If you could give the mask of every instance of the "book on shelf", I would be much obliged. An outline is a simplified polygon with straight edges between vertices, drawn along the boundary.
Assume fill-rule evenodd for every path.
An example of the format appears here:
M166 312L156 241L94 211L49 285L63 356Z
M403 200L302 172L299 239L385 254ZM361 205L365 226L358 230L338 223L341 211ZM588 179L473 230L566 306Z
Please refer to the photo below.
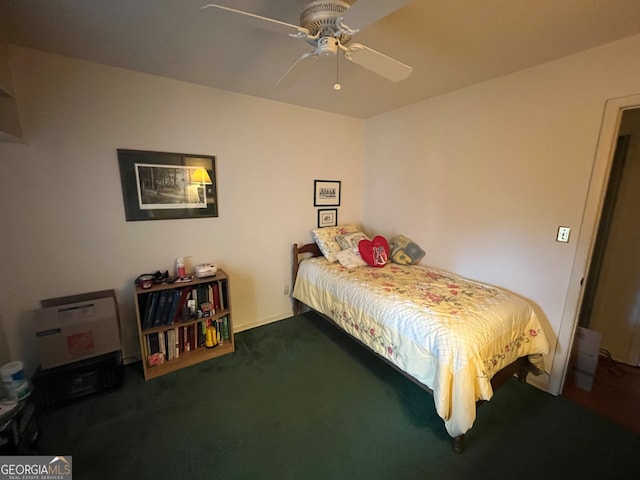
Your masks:
M158 326L161 324L161 320L163 312L166 306L169 290L163 290L159 292L159 296L157 306L154 313L153 322L153 326Z
M168 359L171 360L178 358L179 354L176 350L176 337L177 331L175 328L167 331L168 335L167 345Z
M162 338L161 332L156 332L145 335L146 339L145 341L147 346L146 359L147 365L151 367L157 365L164 363L165 359L165 353L160 349L164 348L163 344L164 342Z
M166 349L165 336L165 332L161 331L156 334L158 338L159 350L160 355L164 357L166 357Z
M174 328L173 331L173 344L172 344L174 351L174 358L179 358L180 354L179 339L179 332L178 328Z
M188 325L184 327L184 351L188 353L191 349L190 334L190 325Z
M221 283L219 287L220 293L219 291L220 301L220 307L222 310L227 309L229 308L229 304L227 294L228 296L228 292L226 286L228 285L225 283Z
M174 297L175 289L169 289L163 291L166 292L166 300L160 315L159 325L166 325L168 321Z
M198 291L197 286L195 287L193 287L191 293L191 300L193 300L195 306L197 311L197 309L199 305Z
M142 321L142 329L147 329L153 327L153 320L159 296L159 292L156 291L149 294L146 298L146 303L143 314Z
M185 305L191 293L191 288L181 288L177 306L175 313L173 317L173 323L180 322L187 318L184 314Z
M179 352L181 353L185 351L185 326L181 326L179 327L178 328L178 344Z
M228 315L225 315L222 320L223 320L222 325L222 336L223 340L228 341L230 338L229 324L229 320Z
M181 295L181 289L175 289L172 296L171 303L165 322L162 324L167 325L171 325L174 321L179 304Z
M199 344L199 330L197 322L196 324L192 324L190 325L191 329L190 331L191 339L190 338L191 345L191 349L194 350L198 348Z
M219 311L222 309L220 299L220 295L218 282L214 282L211 286L212 290L212 300L215 311Z
M152 333L147 335L146 335L148 342L148 351L149 355L155 354L160 352L159 339L157 333Z

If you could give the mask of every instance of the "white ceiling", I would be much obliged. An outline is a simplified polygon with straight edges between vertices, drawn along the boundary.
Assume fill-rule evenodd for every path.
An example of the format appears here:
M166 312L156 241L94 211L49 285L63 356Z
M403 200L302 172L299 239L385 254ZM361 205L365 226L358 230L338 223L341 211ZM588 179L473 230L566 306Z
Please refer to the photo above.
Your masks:
M312 48L302 40L252 26L239 16L229 15L212 8L201 10L201 6L214 0L0 0L0 27L5 29L0 38L12 43L87 60L336 113L365 118L440 94L640 33L640 0L415 0L358 33L354 40L415 67L412 76L401 82L393 83L349 62L340 63L341 92L331 89L336 77L335 63L316 62L312 74L289 88L276 88L275 83L296 59ZM218 0L217 3L298 25L299 13L308 0Z

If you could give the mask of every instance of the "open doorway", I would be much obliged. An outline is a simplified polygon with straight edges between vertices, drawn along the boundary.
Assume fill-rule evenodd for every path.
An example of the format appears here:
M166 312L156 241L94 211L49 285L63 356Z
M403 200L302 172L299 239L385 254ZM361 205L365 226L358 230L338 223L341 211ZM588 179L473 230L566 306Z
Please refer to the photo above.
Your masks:
M640 218L640 108L623 111L606 193L579 318L579 325L602 334L602 348L608 352L613 360L632 366L640 365L640 287Z
M601 346L599 359L591 391L585 391L577 387L569 376L562 391L564 396L622 425L640 433L640 378L640 275L640 177L640 108L623 110L620 121L615 149L611 164L599 222L579 315L579 326L601 333Z

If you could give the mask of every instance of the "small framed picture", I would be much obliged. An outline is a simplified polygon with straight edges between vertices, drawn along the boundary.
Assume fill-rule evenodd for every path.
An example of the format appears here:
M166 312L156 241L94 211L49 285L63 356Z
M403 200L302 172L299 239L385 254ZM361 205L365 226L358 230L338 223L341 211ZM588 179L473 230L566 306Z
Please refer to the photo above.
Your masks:
M314 180L314 206L340 206L341 181L323 180Z
M318 209L318 228L337 226L337 209Z

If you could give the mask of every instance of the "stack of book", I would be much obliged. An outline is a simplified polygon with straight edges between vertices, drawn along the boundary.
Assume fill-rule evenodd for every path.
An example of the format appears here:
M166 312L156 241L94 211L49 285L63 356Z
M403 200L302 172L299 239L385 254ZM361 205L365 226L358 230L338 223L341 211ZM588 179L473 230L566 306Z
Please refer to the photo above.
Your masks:
M146 295L146 303L140 306L141 310L140 321L146 344L147 364L151 366L178 358L180 354L204 346L207 328L213 326L216 330L217 338L215 344L223 344L225 340L229 341L229 322L228 315L219 316L226 308L226 292L221 292L218 282L214 282L155 291Z
M223 345L225 341L229 341L229 329L228 314L218 319L205 318L183 325L176 325L168 329L146 334L145 339L147 350L147 362L149 366L155 365L179 358L180 355L205 345L206 333L207 327L213 327L216 329L217 341L215 345Z
M162 290L152 292L147 296L141 320L143 330L155 327L169 325L197 318L205 313L210 315L225 308L225 295L220 294L218 283L202 284L196 286ZM203 313L202 306L208 304L213 308ZM194 306L191 310L187 307L190 303Z

